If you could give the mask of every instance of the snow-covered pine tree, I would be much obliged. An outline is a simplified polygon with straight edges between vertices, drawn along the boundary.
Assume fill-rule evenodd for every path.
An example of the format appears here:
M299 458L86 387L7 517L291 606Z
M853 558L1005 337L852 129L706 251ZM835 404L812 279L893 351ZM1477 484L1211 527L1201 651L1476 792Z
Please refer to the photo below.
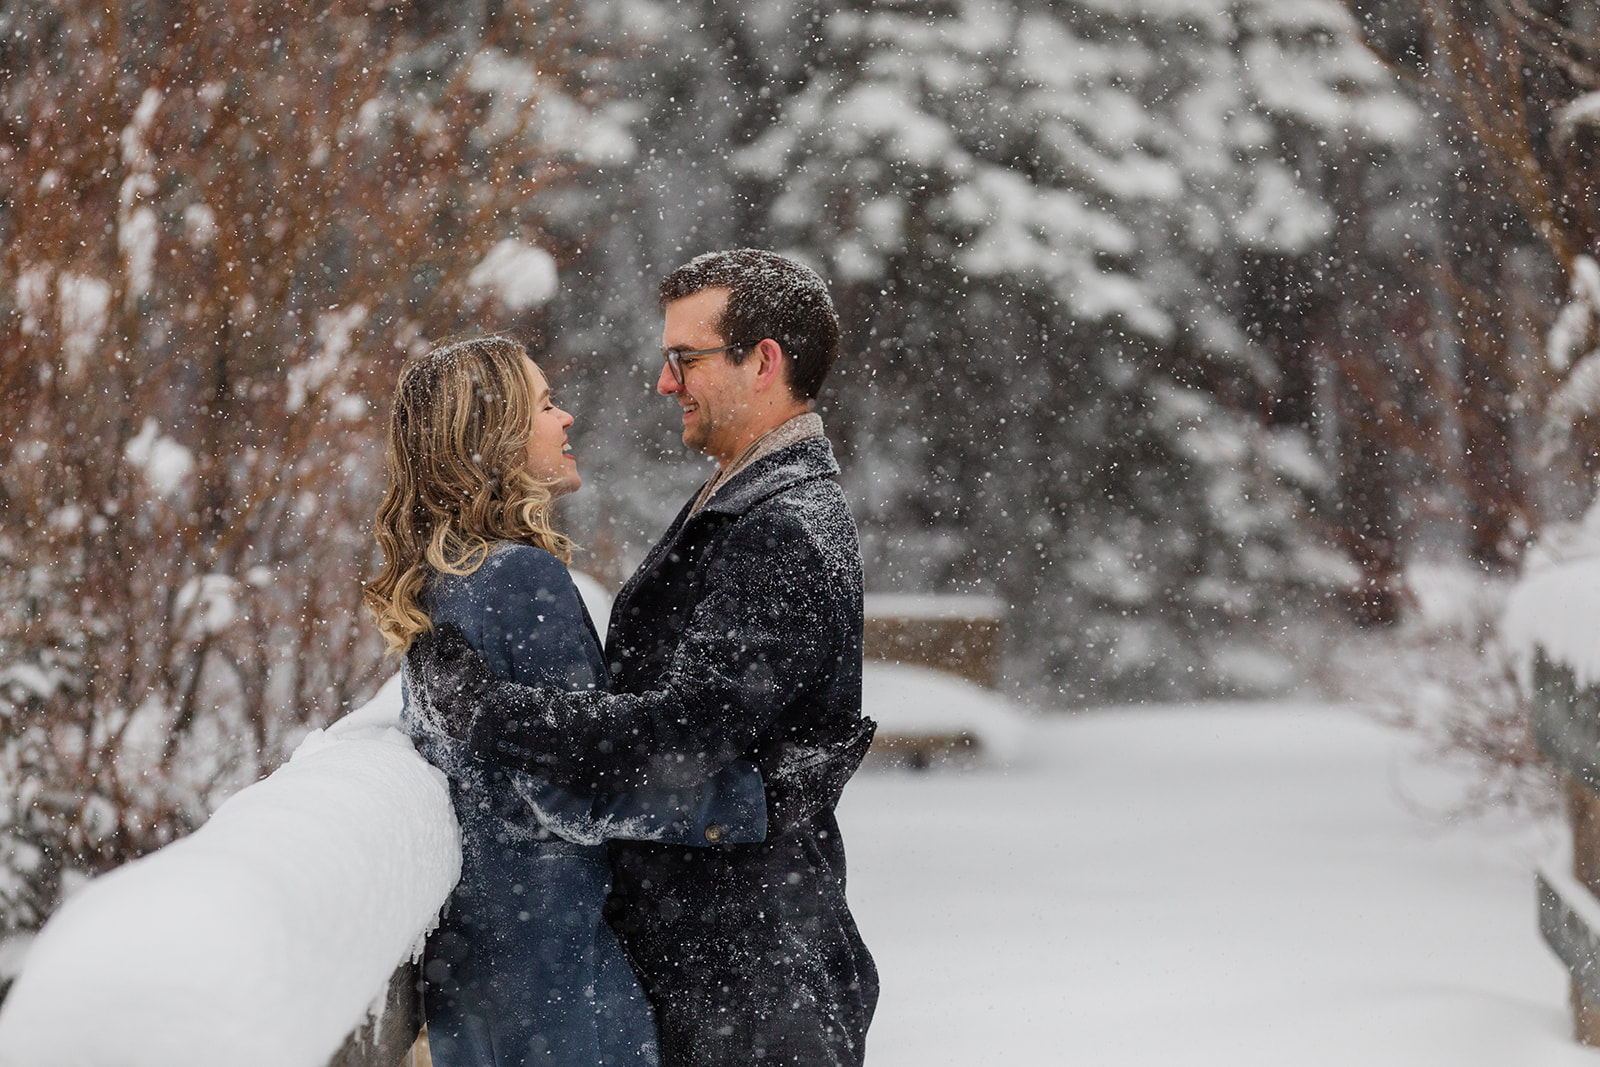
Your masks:
M1015 609L1012 649L1021 662L1077 699L1218 692L1262 679L1231 653L1278 613L1293 590L1330 578L1329 557L1302 512L1333 472L1316 459L1306 427L1262 425L1258 406L1284 385L1281 352L1247 331L1262 294L1247 287L1248 266L1267 259L1312 271L1336 230L1333 205L1316 178L1325 157L1387 150L1413 136L1420 119L1388 74L1354 42L1349 19L1335 3L1003 3L953 0L937 5L851 5L825 21L817 66L764 134L736 156L737 167L771 186L770 233L829 267L861 353L834 396L875 580L889 586L998 585Z

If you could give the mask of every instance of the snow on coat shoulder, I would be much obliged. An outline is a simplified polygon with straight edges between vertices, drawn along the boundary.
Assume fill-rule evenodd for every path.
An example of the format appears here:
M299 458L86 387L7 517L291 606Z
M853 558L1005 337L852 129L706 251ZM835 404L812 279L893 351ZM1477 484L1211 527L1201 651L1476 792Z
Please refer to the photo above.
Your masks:
M397 728L400 705L398 676L370 703L324 731L314 731L280 770L232 797L194 834L89 883L51 918L33 945L20 977L0 1010L0 1066L9 1067L112 1063L127 1066L321 1067L380 1000L392 971L413 955L460 874L460 843L444 777L420 757Z

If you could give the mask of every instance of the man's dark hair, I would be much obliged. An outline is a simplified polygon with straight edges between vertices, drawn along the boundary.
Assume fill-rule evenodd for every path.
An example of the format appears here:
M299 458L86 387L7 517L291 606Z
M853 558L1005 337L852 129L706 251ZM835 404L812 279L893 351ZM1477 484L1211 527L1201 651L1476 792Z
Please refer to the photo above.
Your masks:
M823 281L813 270L793 260L768 251L750 248L706 253L673 270L660 284L659 308L707 289L726 288L731 292L719 322L713 324L723 339L731 343L752 344L766 338L777 340L790 360L787 385L795 396L814 401L838 354L840 334L838 317ZM729 361L741 364L749 349L728 352Z

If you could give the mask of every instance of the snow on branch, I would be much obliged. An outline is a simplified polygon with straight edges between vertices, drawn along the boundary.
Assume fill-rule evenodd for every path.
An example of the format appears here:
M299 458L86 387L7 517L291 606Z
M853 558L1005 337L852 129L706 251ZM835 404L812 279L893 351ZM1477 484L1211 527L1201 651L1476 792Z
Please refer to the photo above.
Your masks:
M1565 371L1576 363L1582 354L1591 350L1596 319L1600 316L1600 263L1588 256L1578 256L1573 263L1569 302L1563 307L1549 333L1547 344L1547 357L1554 370Z
M1572 142L1582 128L1600 129L1600 91L1583 94L1556 111L1552 139L1559 143Z
M558 286L557 269L553 257L544 249L526 244L513 238L507 238L497 243L469 274L467 281L469 286L493 290L507 308L520 311L546 304L555 296Z
M1600 263L1590 256L1577 256L1572 263L1569 300L1556 317L1547 337L1546 357L1553 370L1565 375L1546 404L1544 425L1541 430L1542 456L1552 457L1565 443L1571 427L1584 416L1600 411Z

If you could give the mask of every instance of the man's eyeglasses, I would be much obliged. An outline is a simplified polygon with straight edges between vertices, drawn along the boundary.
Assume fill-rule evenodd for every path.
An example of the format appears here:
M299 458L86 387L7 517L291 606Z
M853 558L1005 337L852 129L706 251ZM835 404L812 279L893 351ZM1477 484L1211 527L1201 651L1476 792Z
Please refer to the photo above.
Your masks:
M685 368L707 356L723 352L754 347L754 343L737 343L691 351L681 351L669 348L662 353L670 374L679 387L685 386Z

